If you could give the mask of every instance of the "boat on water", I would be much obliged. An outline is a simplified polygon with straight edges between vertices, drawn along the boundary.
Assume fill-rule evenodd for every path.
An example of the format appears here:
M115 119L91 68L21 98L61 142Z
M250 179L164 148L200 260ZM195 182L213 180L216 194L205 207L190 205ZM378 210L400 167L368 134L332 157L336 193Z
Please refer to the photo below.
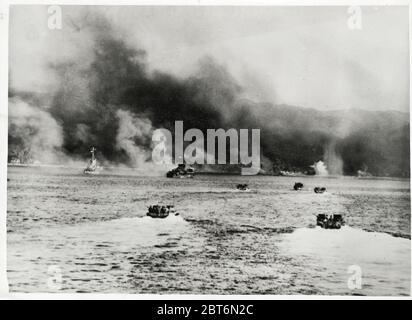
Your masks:
M315 193L322 193L326 192L326 188L324 187L315 187L314 190Z
M179 164L178 167L167 172L166 177L171 178L193 178L195 172L193 168L189 166L186 166L186 164Z
M237 190L244 191L249 191L249 188L247 184L239 184L236 186Z
M91 155L91 157L88 162L87 166L84 170L84 174L97 174L99 173L98 169L97 160L95 156L96 147L91 147L90 151Z
M180 214L176 212L173 205L153 205L148 207L148 211L146 215L151 217L154 218L165 218L169 216L170 214L176 216Z
M303 189L303 184L299 182L297 182L293 185L295 186L293 187L295 191L298 191Z
M340 229L344 224L345 226L345 222L342 215L340 214L318 214L317 216L316 225L322 227L320 228L329 229Z

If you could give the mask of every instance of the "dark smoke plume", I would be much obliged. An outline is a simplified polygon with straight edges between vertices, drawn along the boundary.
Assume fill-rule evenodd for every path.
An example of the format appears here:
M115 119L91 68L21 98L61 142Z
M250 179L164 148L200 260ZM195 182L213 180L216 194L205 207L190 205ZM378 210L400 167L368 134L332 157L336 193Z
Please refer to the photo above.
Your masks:
M101 17L88 18L83 24L82 32L90 35L91 50L89 55L61 62L50 64L50 72L57 76L58 82L57 89L51 97L33 98L29 94L10 90L9 157L24 157L46 162L64 158L79 159L87 157L89 146L97 146L99 159L111 164L122 164L139 167L150 161L151 151L151 132L157 128L166 128L173 132L175 120L183 120L185 129L197 128L205 132L209 128L260 128L262 157L266 172L278 174L281 170L310 172L312 163L322 160L337 174L353 174L366 168L374 175L409 176L409 124L405 116L399 113L385 115L352 111L349 116L345 113L330 113L296 107L251 101L244 98L242 86L220 65L210 57L203 58L199 63L198 70L188 77L183 78L162 72L150 70L146 62L146 53L143 49L132 47ZM47 141L44 130L54 133L55 140ZM389 136L391 140L390 146L383 140ZM49 154L60 154L55 158ZM385 127L380 126L385 120Z

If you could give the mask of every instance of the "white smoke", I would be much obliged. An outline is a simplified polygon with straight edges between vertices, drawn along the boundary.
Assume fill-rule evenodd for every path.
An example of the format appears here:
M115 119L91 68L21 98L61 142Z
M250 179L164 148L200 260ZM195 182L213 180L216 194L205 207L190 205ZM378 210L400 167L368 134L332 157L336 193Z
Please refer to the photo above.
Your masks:
M324 159L327 169L328 173L332 175L342 175L343 173L343 161L341 157L336 151L336 143L332 142L325 147L324 154Z
M9 138L18 140L13 143L13 150L10 150L9 154L23 162L29 162L54 163L59 162L63 154L60 149L63 143L63 136L62 129L53 117L49 113L38 107L33 106L17 98L13 98L9 100Z
M324 153L324 161L319 161L314 163L311 167L315 169L315 174L318 176L339 175L343 175L343 161L340 155L336 151L336 143L333 142L328 144L325 148Z
M151 154L151 151L141 146L141 142L147 141L151 138L153 129L150 120L133 116L130 112L122 110L117 110L116 115L119 121L119 129L116 137L117 149L125 151L130 160L130 164L134 167L141 167L147 160Z
M324 162L323 161L320 161L316 162L310 167L314 168L316 176L328 176L329 174L328 170Z
M133 167L138 174L151 175L164 175L169 170L173 168L173 165L169 163L159 164L154 163L152 159L152 138L154 130L151 121L144 117L139 117L127 111L119 109L116 114L119 127L116 138L116 148L125 152L130 160L129 165ZM116 167L121 168L117 163ZM144 145L151 146L149 147L144 147Z

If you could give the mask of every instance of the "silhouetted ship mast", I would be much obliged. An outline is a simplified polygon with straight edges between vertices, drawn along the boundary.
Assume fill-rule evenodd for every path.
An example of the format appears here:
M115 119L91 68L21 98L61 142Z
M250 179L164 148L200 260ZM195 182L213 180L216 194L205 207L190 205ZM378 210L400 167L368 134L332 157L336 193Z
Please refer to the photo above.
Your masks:
M87 166L84 171L85 174L96 174L97 172L97 161L95 155L96 148L92 146L90 150L91 155L91 159L89 161Z

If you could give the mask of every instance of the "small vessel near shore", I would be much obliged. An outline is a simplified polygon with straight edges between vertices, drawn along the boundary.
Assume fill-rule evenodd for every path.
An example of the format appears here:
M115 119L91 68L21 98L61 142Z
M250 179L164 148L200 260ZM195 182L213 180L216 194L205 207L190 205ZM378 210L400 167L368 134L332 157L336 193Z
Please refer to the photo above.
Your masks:
M96 148L92 146L90 150L91 156L90 160L88 162L87 166L84 170L83 173L86 174L97 174L99 173L98 170L97 160L95 156L95 154Z
M186 166L186 164L179 164L178 167L167 172L166 177L171 178L193 178L195 172L193 168L189 166Z
M249 188L247 184L239 184L236 186L237 190L244 191L249 191Z
M322 193L326 192L326 188L324 187L315 187L314 190L315 193Z
M345 222L342 215L340 214L329 214L331 215L325 214L319 214L317 215L316 216L317 220L316 221L316 225L322 227L320 228L329 229L340 229L344 224L345 226Z
M303 184L301 182L297 182L293 185L295 186L293 187L295 191L298 191L303 189Z
M169 215L173 215L175 216L179 215L174 208L174 206L172 205L153 205L148 207L148 211L146 215L149 216L153 218L165 218L169 216Z

